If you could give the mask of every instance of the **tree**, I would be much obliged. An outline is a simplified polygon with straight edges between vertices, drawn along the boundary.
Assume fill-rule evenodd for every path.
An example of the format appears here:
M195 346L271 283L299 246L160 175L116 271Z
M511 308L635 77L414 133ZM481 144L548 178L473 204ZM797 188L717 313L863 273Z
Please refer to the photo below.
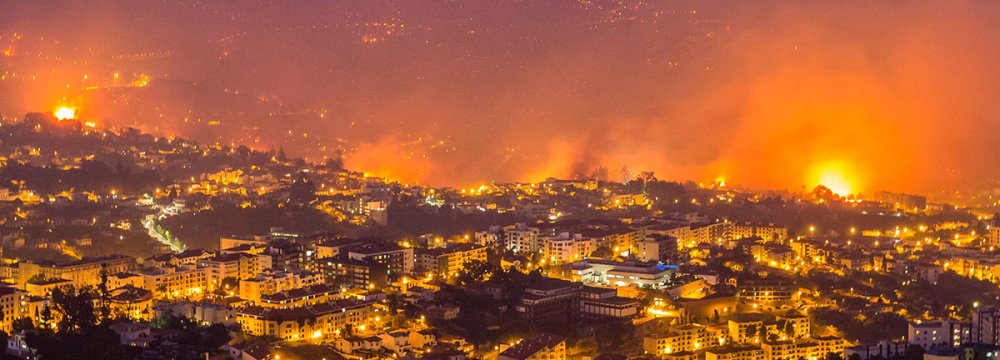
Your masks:
M613 254L611 250L611 249L606 246L601 246L596 249L590 254L590 257L602 259L606 259L610 258Z
M613 321L606 324L602 332L605 335L597 337L597 344L599 349L603 352L608 352L620 350L626 339L634 329L631 324L618 321Z
M108 288L108 276L107 272L102 270L100 273L100 282L97 288L99 322L103 323L109 321L111 317L111 310L110 291Z
M227 277L223 278L220 284L219 290L223 292L223 295L228 295L228 292L232 291L234 293L238 291L239 284L239 280L234 277Z
M332 171L338 171L343 170L344 163L343 158L343 151L338 148L336 156L325 161L325 166Z
M458 275L458 280L460 284L465 285L486 280L491 273L493 273L494 267L486 262L477 260L472 260L474 261L467 262Z
M288 159L283 146L282 144L279 148L276 158L278 161L283 162L287 161Z
M757 325L753 324L746 326L744 336L748 338L751 338L758 335Z
M295 179L289 189L289 200L296 203L307 203L316 198L315 197L316 186L303 174L300 173L297 179Z
M55 288L52 292L52 309L62 315L57 324L60 331L76 331L88 326L96 325L98 321L94 305L94 294L90 288L86 288L75 289L71 287L66 290L59 288Z
M62 315L55 330L47 326L35 328L32 322L19 322L16 326L25 331L25 343L40 358L47 360L78 359L124 359L126 354L120 343L120 337L105 324L99 323L98 315L94 306L95 298L93 289L86 287L82 288L54 289L52 294L51 309L42 312L56 311Z

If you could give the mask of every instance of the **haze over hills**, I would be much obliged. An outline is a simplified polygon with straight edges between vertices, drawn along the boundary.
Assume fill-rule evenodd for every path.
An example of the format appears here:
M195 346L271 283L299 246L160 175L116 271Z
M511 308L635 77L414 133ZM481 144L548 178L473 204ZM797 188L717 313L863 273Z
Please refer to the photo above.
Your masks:
M622 166L634 173L649 169L668 179L710 181L720 177L754 188L809 189L820 183L859 192L884 190L915 191L940 196L942 191L992 189L997 175L991 137L998 132L997 83L996 3L833 4L824 2L711 3L682 1L650 2L621 0L521 2L385 1L376 3L280 2L260 1L239 5L209 1L38 1L13 3L0 15L1 91L19 96L0 98L0 111L6 118L67 103L80 108L80 115L101 122L138 127L159 134L188 136L207 143L246 144L262 151L284 146L290 153L321 161L344 153L350 167L410 182L457 185L589 175L603 165L617 179Z

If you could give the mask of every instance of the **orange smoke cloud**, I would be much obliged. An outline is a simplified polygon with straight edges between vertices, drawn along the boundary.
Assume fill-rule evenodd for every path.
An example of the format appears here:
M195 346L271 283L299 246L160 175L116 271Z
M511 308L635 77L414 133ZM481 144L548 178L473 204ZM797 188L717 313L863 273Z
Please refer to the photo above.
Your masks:
M421 182L431 176L434 168L433 162L426 157L415 152L412 146L408 146L395 138L387 137L376 142L362 144L349 156L345 157L345 164L348 169L364 170L368 175L386 178L412 184Z
M958 6L943 10L933 6L908 13L906 20L886 20L876 11L854 20L871 33L847 34L835 23L820 21L815 9L792 5L780 8L757 26L744 30L718 54L736 60L729 69L720 69L727 79L713 89L677 96L669 93L659 114L643 118L610 119L590 128L596 137L551 140L549 166L542 171L559 176L571 176L571 165L579 162L655 170L662 179L712 179L721 175L735 183L756 188L808 189L823 184L840 193L870 192L886 189L927 192L942 186L959 186L936 166L929 166L929 162L961 168L960 147L983 148L984 136L974 133L975 124L989 124L975 119L989 109L987 98L976 93L984 87L983 81L969 79L969 75L989 69L983 60L997 51L957 47L951 39L967 39L969 48L996 30L983 28L984 23L963 17L970 9ZM927 27L943 28L952 34L931 34ZM930 25L912 25L914 19L929 19ZM967 100L955 93L978 94ZM970 117L962 118L947 114L950 110ZM834 9L839 13L853 13L853 9ZM965 79L969 82L957 85L957 79Z

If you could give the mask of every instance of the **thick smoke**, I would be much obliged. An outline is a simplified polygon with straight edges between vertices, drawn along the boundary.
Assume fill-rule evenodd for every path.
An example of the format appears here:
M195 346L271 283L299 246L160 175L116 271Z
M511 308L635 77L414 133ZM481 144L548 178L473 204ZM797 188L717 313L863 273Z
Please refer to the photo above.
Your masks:
M605 166L615 179L620 169L651 170L664 179L711 180L721 176L747 187L797 189L813 187L832 171L850 180L852 191L869 192L884 189L923 192L991 188L998 177L995 138L1000 132L1000 5L994 2L787 2L493 1L229 3L210 1L40 1L10 4L14 9L0 16L0 46L13 46L18 54L0 60L0 71L18 71L18 81L0 81L3 92L16 95L0 99L0 112L10 117L68 102L79 104L82 112L108 123L226 143L245 143L260 148L285 147L289 153L318 160L346 149L348 167L410 182L459 185L584 175ZM140 73L153 78L147 88L114 87L113 72L130 79ZM15 32L26 38L10 43Z

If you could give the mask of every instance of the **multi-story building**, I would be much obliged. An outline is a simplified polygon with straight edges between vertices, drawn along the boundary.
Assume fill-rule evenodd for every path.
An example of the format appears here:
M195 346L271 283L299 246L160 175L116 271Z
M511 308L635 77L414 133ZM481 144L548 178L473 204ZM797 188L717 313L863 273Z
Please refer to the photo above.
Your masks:
M766 316L762 314L754 313L735 314L730 318L727 325L729 337L733 342L746 344L751 343L759 343L767 339L767 329L765 326Z
M515 309L520 317L536 324L544 324L567 323L576 319L578 313L580 285L572 282L549 278L544 278L528 286L520 297Z
M503 237L503 235L499 226L493 226L488 230L475 232L473 236L475 243L480 245L487 246L491 246L495 245L500 244Z
M344 332L345 328L350 324L356 331L368 324L373 311L372 303L348 300L337 300L304 307L286 308L268 308L253 306L249 306L242 309L237 313L237 321L247 334L257 336L268 336L282 340L302 340L309 339L320 340L335 336Z
M334 300L339 300L342 296L339 288L324 284L291 289L269 294L260 295L257 302L261 307L272 308L287 308L300 307L317 304Z
M987 344L1000 345L1000 309L994 307L978 308L973 315L971 332L972 334L972 342L980 344Z
M200 267L206 269L206 279L210 288L215 288L221 286L222 280L229 278L235 279L237 281L252 278L256 276L262 271L266 269L261 266L261 257L257 255L242 253L230 253L226 254L216 254L215 256L201 260Z
M818 359L823 359L827 354L831 354L843 355L847 343L844 339L834 336L813 336L815 337L808 338L807 341L814 342L816 345L815 349L813 350Z
M580 303L579 307L580 317L586 319L630 319L638 316L640 303L638 299L617 296L617 290L612 289L589 287L584 286L581 290L579 299Z
M650 235L635 244L633 251L633 255L637 260L647 262L667 262L676 258L678 251L678 238L667 235Z
M793 284L789 281L777 279L752 279L741 282L737 288L737 299L743 302L756 302L770 304L792 300L796 293Z
M228 305L206 302L178 301L174 302L161 302L155 305L153 309L154 313L154 318L161 318L167 314L182 315L200 323L220 323L226 325L236 324L237 311Z
M659 356L684 352L692 352L719 345L719 340L713 341L709 332L704 326L695 324L689 324L669 328L666 332L656 333L648 335L643 339L643 349L648 354Z
M13 327L13 323L18 319L31 315L27 311L27 306L24 306L25 300L28 296L27 292L11 287L0 287L0 312L2 312L2 318L0 318L0 330L10 333Z
M153 292L155 297L171 297L173 298L196 295L200 294L208 290L207 269L199 268L192 265L179 265L181 266L152 269L138 272L138 276L142 279L137 283L133 282L133 285L144 289Z
M332 239L328 239L317 242L312 245L315 252L313 259L321 259L340 256L341 253L345 253L348 248L362 244L363 242L355 239L343 238L336 238Z
M50 262L20 261L17 266L17 285L23 288L27 281L34 278L63 279L71 281L75 287L96 286L101 282L101 273L110 274L131 271L138 267L138 263L135 258L121 255L111 255L97 258L88 258L68 263L58 264Z
M934 346L956 347L964 343L968 343L972 341L972 324L967 322L945 321L928 322L912 323L908 324L907 338L907 342L912 345L918 345L927 350Z
M271 260L270 268L278 270L289 271L308 270L312 264L312 261L316 254L316 251L305 245L286 239L279 239L269 243L263 254L269 256Z
M201 260L213 256L213 253L202 249L191 249L178 253L168 253L156 255L146 259L143 263L143 268L155 268L172 267L186 265L197 266Z
M241 298L254 303L260 300L261 296L273 294L283 291L298 289L303 287L324 284L326 280L322 274L308 271L281 271L267 270L250 279L241 280L239 283L239 293Z
M414 269L414 250L411 248L404 248L394 243L382 242L376 243L368 243L353 247L347 250L347 257L352 259L373 262L386 265L388 270L387 272L390 280L401 278L402 276L412 274Z
M705 360L766 360L763 350L759 347L750 345L727 345L727 346L712 348L705 351Z
M790 246L770 243L764 244L754 244L750 246L752 255L756 261L774 267L783 268L787 270L793 267L797 268L801 260Z
M496 360L563 360L567 359L566 337L546 333L532 339L525 339L520 341L509 348L499 353Z
M709 243L721 244L732 239L733 222L724 221L704 224L691 225L691 242L696 244Z
M726 221L721 221L717 222L661 227L653 227L646 230L646 234L665 235L672 236L678 239L678 242L681 247L693 248L698 244L707 243L720 244L733 240L733 233L734 223Z
M844 349L844 343L842 339L834 337L821 337L813 339L809 338L799 340L786 340L770 341L762 343L761 347L764 353L764 358L768 360L797 360L801 359L814 360L826 359L830 353L840 355Z
M593 248L602 247L610 249L617 255L626 256L632 253L634 245L644 238L642 231L627 228L615 227L612 228L585 229L581 231L582 236L593 240Z
M1000 225L995 220L992 225L989 226L986 235L987 245L995 247L1000 247Z
M679 225L673 224L675 225L663 225L653 226L646 229L647 236L655 235L664 236L670 236L676 238L680 246L682 244L686 245L691 239L692 235L691 226L688 224Z
M996 282L1000 281L1000 261L993 256L984 254L974 253L959 253L952 256L944 262L943 266L945 270L952 271L963 276L985 281Z
M508 250L518 253L532 253L541 250L540 237L540 229L533 227L526 226L525 224L519 223L514 225L509 226L502 228L504 247Z
M777 330L781 335L790 339L801 339L809 336L811 331L811 322L809 317L794 311L783 314L780 314L775 316L778 326Z
M321 273L329 284L346 287L367 288L381 287L389 284L389 269L388 265L370 260L358 260L342 256L320 259L316 260L316 270Z
M55 288L65 290L73 287L73 282L69 280L58 278L49 278L47 279L33 279L28 281L25 285L24 289L28 295L38 297L49 297ZM119 285L111 285L114 283L109 280L109 287L116 287Z
M906 354L911 346L905 342L896 342L882 341L877 344L861 344L844 348L843 353L843 358L849 359L857 355L861 360L878 359L888 359L896 356L900 356Z
M415 251L417 266L424 273L430 273L443 278L457 275L468 263L476 261L484 263L487 259L486 247L479 245L468 243L458 243L456 244L449 244L443 248L423 249L419 249Z
M589 257L591 253L595 250L595 240L584 236L580 234L572 234L565 232L554 236L549 236L541 238L541 244L542 258L553 264L559 264L576 261Z
M882 203L891 205L896 210L901 210L905 212L915 213L923 211L927 206L927 199L923 196L901 193L896 193L884 191L880 191L875 194L874 200Z
M741 224L734 224L732 227L731 239L736 240L747 238L758 238L766 242L782 241L788 238L788 231L786 227L769 224L739 223Z
M243 245L249 245L262 248L267 246L269 236L265 235L249 235L245 236L238 236L220 237L220 250L225 250L237 247Z
M138 321L148 321L153 319L152 298L152 292L139 288L131 286L126 286L110 291L110 310L112 315L114 315Z

